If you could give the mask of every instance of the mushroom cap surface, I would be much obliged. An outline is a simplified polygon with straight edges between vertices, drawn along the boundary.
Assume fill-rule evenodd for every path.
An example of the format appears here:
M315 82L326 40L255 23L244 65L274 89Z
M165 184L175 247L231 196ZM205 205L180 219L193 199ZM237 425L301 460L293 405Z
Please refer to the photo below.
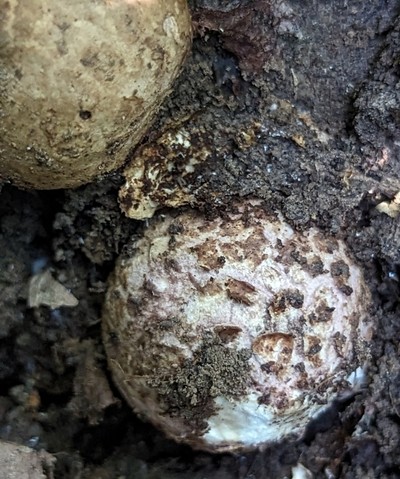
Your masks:
M90 181L99 175L114 170L124 162L128 153L142 138L161 103L169 92L187 54L191 41L191 23L186 0L97 0L60 2L56 0L0 0L0 179L28 188L47 189L75 187Z
M279 441L291 435L301 435L309 422L328 407L331 401L339 395L349 393L363 376L363 368L368 358L373 328L368 313L370 295L360 269L349 256L344 243L313 228L303 232L296 232L278 215L266 212L260 200L240 201L221 217L209 220L194 210L162 215L150 221L141 238L134 243L132 254L121 258L110 280L103 315L103 338L113 379L132 408L164 431L168 436L197 448L217 452L244 450Z

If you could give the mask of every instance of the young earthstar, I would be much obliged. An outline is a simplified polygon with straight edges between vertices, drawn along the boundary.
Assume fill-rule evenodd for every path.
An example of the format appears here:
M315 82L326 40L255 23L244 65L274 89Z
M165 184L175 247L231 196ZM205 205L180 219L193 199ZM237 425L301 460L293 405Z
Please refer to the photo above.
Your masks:
M211 221L193 209L165 214L151 220L129 254L121 257L110 280L103 313L103 338L112 375L121 392L134 410L165 432L169 437L197 448L217 452L251 449L294 435L301 435L309 422L328 407L332 400L343 394L351 393L363 380L373 329L368 313L370 296L360 269L349 256L344 243L313 228L303 232L295 232L280 216L266 211L260 200L249 199L234 202L230 211Z
M161 103L170 91L189 50L191 42L191 22L186 0L97 0L60 2L56 0L0 0L0 112L0 181L9 181L19 186L40 189L51 189L75 187L89 182L98 176L121 166L130 150L142 139Z

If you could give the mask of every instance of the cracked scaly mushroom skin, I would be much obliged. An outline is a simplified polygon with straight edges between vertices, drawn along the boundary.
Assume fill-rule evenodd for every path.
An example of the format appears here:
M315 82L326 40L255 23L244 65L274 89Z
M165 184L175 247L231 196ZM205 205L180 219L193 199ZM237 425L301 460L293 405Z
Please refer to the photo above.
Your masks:
M343 241L330 237L325 237L316 228L297 233L278 215L267 213L259 200L246 200L236 203L231 213L209 221L193 210L158 217L151 221L129 257L121 258L110 280L103 316L103 339L114 380L133 409L164 431L168 436L197 448L218 452L250 449L302 433L309 421L325 409L336 396L351 390L369 356L372 326L367 313L370 297L360 269L349 256Z
M0 0L0 179L28 188L47 189L75 187L90 181L99 175L114 170L124 162L129 151L140 141L162 101L167 96L187 54L191 41L191 23L186 0L97 0L60 2L56 0Z

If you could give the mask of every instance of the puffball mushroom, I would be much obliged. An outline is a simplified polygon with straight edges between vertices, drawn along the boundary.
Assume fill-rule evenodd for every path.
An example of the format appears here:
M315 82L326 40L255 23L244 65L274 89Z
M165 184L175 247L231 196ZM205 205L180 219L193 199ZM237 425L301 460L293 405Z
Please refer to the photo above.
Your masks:
M123 163L129 151L139 142L164 98L168 94L186 56L191 42L191 23L186 0L97 0L61 2L57 0L0 0L0 178L20 186L44 189L75 187L88 182L98 175L115 169Z
M368 360L373 325L368 315L370 296L360 269L349 256L342 240L324 236L316 228L297 233L278 215L266 211L259 200L249 199L234 203L232 211L214 219L207 219L195 210L161 215L151 220L129 254L120 259L110 280L103 315L103 339L113 377L123 395L134 410L165 432L169 437L197 448L217 452L250 449L302 433L310 420L326 409L334 398L351 392L362 379L364 366Z

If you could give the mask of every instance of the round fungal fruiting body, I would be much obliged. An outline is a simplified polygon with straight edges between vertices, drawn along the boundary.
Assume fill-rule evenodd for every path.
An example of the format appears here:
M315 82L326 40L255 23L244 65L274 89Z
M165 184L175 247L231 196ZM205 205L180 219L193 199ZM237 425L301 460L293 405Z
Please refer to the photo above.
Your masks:
M179 214L163 215L153 220L136 243L131 256L120 259L110 281L105 303L103 322L103 338L114 380L132 408L164 431L168 436L197 448L218 452L248 449L280 440L289 435L302 433L309 421L325 409L334 398L351 390L368 358L372 329L367 313L370 297L360 270L349 257L343 241L325 237L315 228L299 234L278 216L267 213L258 200L247 200L235 205L233 212L211 221L192 210Z
M140 141L162 101L168 94L186 56L191 42L191 23L186 0L70 0L66 2L55 0L0 0L0 179L11 181L17 185L42 189L75 187L88 182L99 175L119 167L124 161L128 152Z

